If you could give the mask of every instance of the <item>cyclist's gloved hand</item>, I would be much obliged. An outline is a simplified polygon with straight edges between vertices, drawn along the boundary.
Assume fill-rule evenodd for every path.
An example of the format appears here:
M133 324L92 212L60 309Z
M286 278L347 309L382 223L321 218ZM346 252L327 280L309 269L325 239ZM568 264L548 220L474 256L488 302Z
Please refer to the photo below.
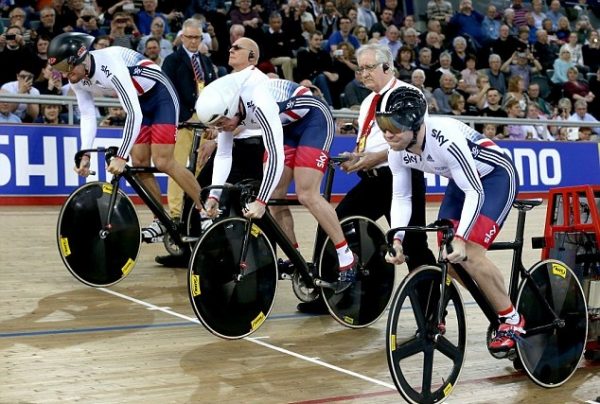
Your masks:
M394 251L395 249L395 255L393 255L388 252L385 257L385 258L387 262L395 265L399 265L405 262L406 258L404 254L403 255L403 250L401 241L398 239L394 239L393 246Z
M212 197L209 197L207 201L205 202L204 207L207 216L212 219L217 217L219 214L219 202L216 198Z
M114 175L121 174L124 170L127 162L126 159L116 156L111 159L111 160L109 165L107 169L108 172Z
M247 204L244 210L244 216L249 219L257 218L255 219L261 218L264 214L266 210L266 206L263 201L256 200Z
M460 237L454 237L451 242L452 250L453 250L451 254L447 254L447 251L444 251L444 255L447 260L452 263L460 263L467 258L466 249L466 244L464 240Z
M83 177L88 177L90 174L90 156L88 155L83 155L81 161L78 168L76 165L73 170L79 175Z

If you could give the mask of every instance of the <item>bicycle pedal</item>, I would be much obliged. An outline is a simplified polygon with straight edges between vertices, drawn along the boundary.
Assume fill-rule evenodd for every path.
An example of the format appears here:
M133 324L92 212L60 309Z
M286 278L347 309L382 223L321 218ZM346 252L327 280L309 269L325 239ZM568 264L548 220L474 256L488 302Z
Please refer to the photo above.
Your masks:
M282 280L292 280L292 276L290 274L286 273L280 273L279 275L279 279Z
M149 244L156 243L162 243L164 238L163 236L159 236L157 237L147 238L143 238L142 241Z
M183 236L182 235L181 240L182 242L187 243L193 243L197 242L200 238L201 237Z
M314 281L315 286L330 289L336 289L336 285L337 286L335 283L331 283L318 278L315 278Z

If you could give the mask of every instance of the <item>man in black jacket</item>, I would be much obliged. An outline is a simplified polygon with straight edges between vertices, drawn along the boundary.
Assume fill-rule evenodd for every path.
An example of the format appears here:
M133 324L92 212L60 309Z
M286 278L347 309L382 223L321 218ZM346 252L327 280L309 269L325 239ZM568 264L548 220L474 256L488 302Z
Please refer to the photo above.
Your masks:
M205 86L217 78L214 66L210 59L199 51L202 38L201 23L193 19L188 19L183 23L181 36L182 44L177 50L165 58L162 69L172 82L179 99L179 122L192 121L197 121L195 114L195 104L199 94ZM186 165L190 153L193 140L193 130L185 128L177 130L176 146L174 151L175 159L180 163ZM183 190L169 178L168 183L168 201L171 218L181 218L183 204ZM196 170L196 176L216 147L216 142L203 140L200 147L199 160ZM168 255L156 257L158 263L169 266L178 266L185 261L186 266L188 257L176 257Z

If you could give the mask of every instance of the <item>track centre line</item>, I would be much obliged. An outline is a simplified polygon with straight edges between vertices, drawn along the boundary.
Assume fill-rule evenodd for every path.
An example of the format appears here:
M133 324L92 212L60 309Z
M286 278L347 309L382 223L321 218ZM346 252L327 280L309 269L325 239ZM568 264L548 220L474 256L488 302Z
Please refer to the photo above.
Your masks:
M261 346L296 358L302 360L363 380L374 384L386 387L395 391L397 389L393 384L384 382L325 362L315 358L311 358L300 354L274 345L263 341L264 337L246 337L245 340ZM167 308L161 307L155 305L109 289L103 288L96 288L98 290L146 307L151 310L160 311L166 314L177 317L181 319L195 323L200 324L199 320L173 311Z

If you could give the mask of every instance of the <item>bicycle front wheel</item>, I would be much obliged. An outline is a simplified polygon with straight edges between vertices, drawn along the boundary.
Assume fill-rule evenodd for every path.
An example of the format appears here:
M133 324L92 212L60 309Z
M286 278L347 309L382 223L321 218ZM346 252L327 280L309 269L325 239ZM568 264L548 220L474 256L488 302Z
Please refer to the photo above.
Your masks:
M194 248L188 278L188 289L191 303L197 317L210 332L224 339L237 339L250 335L260 327L271 311L276 291L278 278L275 254L270 242L258 226L243 218L228 218L215 223L208 228ZM248 226L252 226L249 235L245 262L241 262L242 249Z
M110 229L106 228L111 195L114 189L110 183L93 182L84 185L73 192L62 207L59 215L57 229L57 240L61 257L67 268L74 277L86 285L97 287L104 287L114 285L126 277L135 266L141 242L141 232L138 217L131 201L120 189L113 208Z
M341 221L342 230L350 248L358 257L357 279L356 283L342 293L336 295L332 289L322 288L321 292L332 316L339 322L347 327L358 328L369 326L379 319L389 304L393 292L395 276L395 269L393 265L385 261L385 236L377 224L369 218L359 216L347 217ZM336 283L339 273L339 264L336 250L332 241L328 238L323 247L319 264L319 274L321 279L330 283Z
M531 379L538 385L548 388L558 387L566 382L574 373L584 353L588 329L588 318L586 301L581 285L573 271L561 261L550 259L538 263L528 270L528 275L520 287L517 298L517 306L519 313L525 317L525 332L517 342L517 352L525 370Z
M446 282L446 297L442 303L442 318L439 323L435 321L440 300L441 270L434 266L424 266L408 274L396 292L392 301L386 329L386 356L391 375L398 390L404 399L411 403L441 403L449 396L459 377L465 357L466 343L466 328L464 308L462 299L454 281Z

